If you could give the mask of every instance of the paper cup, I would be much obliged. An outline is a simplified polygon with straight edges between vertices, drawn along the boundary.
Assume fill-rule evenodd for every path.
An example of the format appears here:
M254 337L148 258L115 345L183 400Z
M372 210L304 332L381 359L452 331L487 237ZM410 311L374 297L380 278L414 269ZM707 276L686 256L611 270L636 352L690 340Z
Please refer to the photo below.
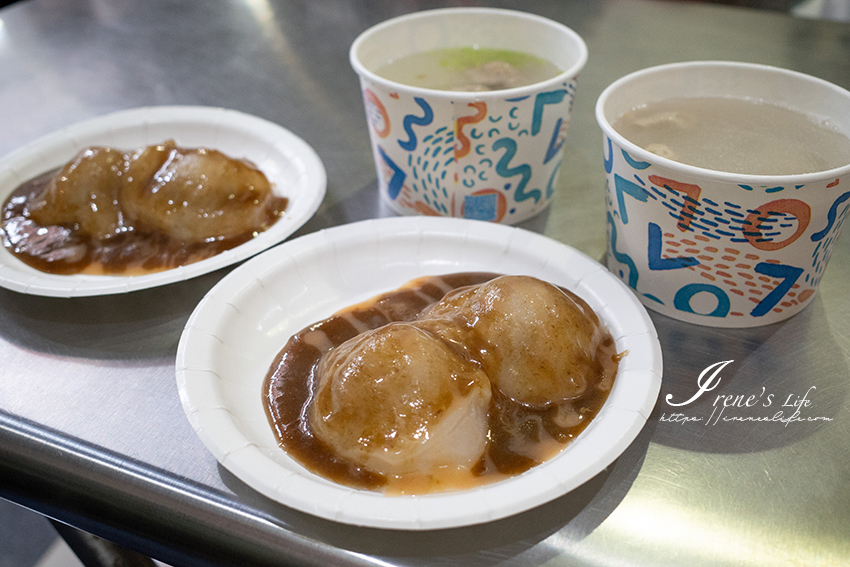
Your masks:
M483 8L428 10L385 21L361 34L350 47L350 62L360 78L381 195L394 211L405 215L421 214L459 217L513 224L529 218L546 208L554 194L563 157L562 147L566 136L578 74L588 58L585 43L574 31L556 22L523 12ZM408 86L379 77L375 72L388 61L432 49L474 46L518 51L548 60L564 71L554 78L525 87L485 92L442 91Z
M782 321L803 309L815 295L850 204L850 164L827 171L798 175L745 175L715 171L681 164L648 152L625 139L612 128L611 122L635 107L674 97L728 97L757 100L800 111L850 136L850 93L834 84L799 73L761 65L726 62L689 62L649 68L621 78L604 90L597 102L596 116L604 135L608 236L607 266L633 289L646 307L677 319L716 327L751 327Z

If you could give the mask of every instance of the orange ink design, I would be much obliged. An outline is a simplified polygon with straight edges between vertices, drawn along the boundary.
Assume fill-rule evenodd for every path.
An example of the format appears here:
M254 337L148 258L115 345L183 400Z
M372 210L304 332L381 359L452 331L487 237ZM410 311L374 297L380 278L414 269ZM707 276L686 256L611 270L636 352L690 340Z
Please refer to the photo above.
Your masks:
M472 115L460 117L456 119L455 124L456 138L460 144L455 146L454 158L458 160L468 155L471 149L471 144L469 138L464 134L463 129L467 124L472 124L480 122L486 117L487 111L487 106L485 102L481 101L467 104L470 107L474 108L478 111Z

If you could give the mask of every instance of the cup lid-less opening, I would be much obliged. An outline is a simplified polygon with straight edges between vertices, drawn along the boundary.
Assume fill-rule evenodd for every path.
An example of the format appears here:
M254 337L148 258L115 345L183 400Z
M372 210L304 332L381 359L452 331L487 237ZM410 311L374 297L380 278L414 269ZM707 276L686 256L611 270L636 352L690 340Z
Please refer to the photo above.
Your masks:
M607 87L598 98L595 110L597 121L605 134L634 157L646 161L654 162L678 173L727 183L755 185L809 183L850 174L850 163L833 169L810 173L789 175L759 175L732 173L698 167L671 160L650 152L629 141L612 127L612 122L630 110L651 103L671 98L712 96L754 100L773 104L801 112L828 125L846 136L850 137L850 92L832 83L806 74L775 67L750 63L715 61L695 61L656 66L634 72L619 79Z
M541 84L563 82L576 76L586 64L588 53L585 42L576 32L564 25L543 17L519 11L487 8L446 8L417 12L385 21L368 29L355 39L349 52L351 64L357 74L375 82L397 85L399 89L411 92L436 93L451 92L453 98L476 98L495 92L519 97L526 91L538 91ZM375 73L379 67L395 59L433 49L471 46L518 51L548 60L564 71L550 80L527 86L495 91L477 92L447 91L409 86L384 79Z

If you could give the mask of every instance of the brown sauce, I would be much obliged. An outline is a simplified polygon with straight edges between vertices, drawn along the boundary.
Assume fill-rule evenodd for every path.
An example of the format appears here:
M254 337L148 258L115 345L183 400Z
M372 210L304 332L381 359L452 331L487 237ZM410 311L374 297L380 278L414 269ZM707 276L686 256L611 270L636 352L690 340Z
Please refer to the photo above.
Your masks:
M137 275L162 271L189 264L211 257L246 242L276 222L286 208L288 202L286 198L269 195L260 222L247 226L237 234L216 235L198 240L176 237L167 230L159 230L134 221L126 211L119 210L120 226L106 237L93 236L80 229L81 222L39 223L32 213L33 205L44 195L51 183L68 169L67 166L42 174L18 186L3 204L0 231L4 246L21 261L38 270L52 274ZM176 151L201 153L209 152L225 159L229 158L211 150L184 150L169 143L159 147L172 148ZM241 160L230 160L235 164L265 178L255 167ZM91 208L96 210L97 204L93 194Z
M397 493L414 493L463 489L495 481L521 473L557 454L588 425L607 399L621 356L616 353L614 342L607 330L596 354L595 374L582 394L566 401L544 407L531 407L517 402L494 389L489 408L489 442L483 457L463 479L456 475L442 479L407 479L394 477L359 465L340 456L313 433L308 417L308 409L318 382L317 369L322 358L327 352L368 329L375 329L395 321L411 321L451 290L490 281L499 275L490 273L459 273L415 280L399 289L346 309L295 334L287 343L271 366L264 383L263 400L269 420L280 445L288 454L310 470L333 481L353 487ZM581 416L577 423L565 425L558 420L560 405Z

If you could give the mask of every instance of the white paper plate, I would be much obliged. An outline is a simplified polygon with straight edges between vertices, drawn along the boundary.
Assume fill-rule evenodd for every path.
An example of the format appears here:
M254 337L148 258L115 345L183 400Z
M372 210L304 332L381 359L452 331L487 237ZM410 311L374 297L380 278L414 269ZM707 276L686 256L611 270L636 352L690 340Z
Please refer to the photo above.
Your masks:
M62 166L87 146L104 145L127 150L172 140L185 147L205 147L219 150L231 157L248 159L263 171L272 183L275 193L290 200L284 216L268 230L246 243L205 260L159 273L137 276L54 275L41 272L21 262L0 245L0 286L24 293L47 296L73 297L122 293L185 280L238 262L282 241L305 223L316 211L326 192L326 173L318 156L308 144L281 126L257 117L222 108L172 106L168 107L147 107L114 113L76 124L39 139L0 159L0 202L4 202L11 192L22 183L40 174Z
M176 364L178 388L188 420L220 463L243 481L270 498L301 511L347 524L394 529L418 530L457 527L499 519L545 503L581 485L613 462L636 437L654 406L661 385L662 353L651 319L629 289L597 262L568 246L524 229L460 219L428 217L400 217L359 222L326 230L295 239L262 254L230 273L207 294L189 319L179 345ZM559 456L516 477L469 491L419 496L392 497L341 486L306 471L277 445L262 405L262 385L270 364L292 334L348 305L396 288L415 277L461 271L485 271L536 276L575 291L598 313L616 340L617 350L630 352L621 362L613 390L597 417Z

